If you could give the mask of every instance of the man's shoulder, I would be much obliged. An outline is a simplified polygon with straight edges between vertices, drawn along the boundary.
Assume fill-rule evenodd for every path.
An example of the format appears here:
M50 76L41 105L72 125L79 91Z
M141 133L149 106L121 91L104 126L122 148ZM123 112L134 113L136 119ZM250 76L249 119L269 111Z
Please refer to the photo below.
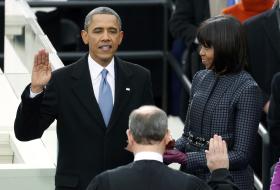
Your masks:
M80 58L80 59L69 65L67 65L54 71L53 70L52 76L57 77L65 77L69 75L74 71L76 72L80 72L77 70L81 70L81 68L85 66L87 63L87 58L86 60L87 55L84 55L84 56Z
M163 187L161 186L167 187L164 189L179 189L177 188L187 189L191 188L196 189L203 189L208 190L208 185L199 178L189 174L184 173L180 171L170 168L163 164L156 161L150 161L146 160L146 161L133 162L133 163L110 170L108 170L100 174L96 177L97 183L101 184L109 184L116 189L120 189L129 185L139 185L135 189L144 188L148 185L144 183L149 179L155 182L150 186L156 186ZM141 184L143 180L143 185Z
M193 175L180 171L172 169L173 168L166 167L168 171L167 174L167 176L165 178L165 183L168 184L172 184L176 183L176 185L170 185L173 186L176 190L178 186L179 187L183 189L201 189L208 190L209 188L209 187L204 181L197 177ZM171 177L168 177L169 176Z
M175 176L173 177L177 179L178 182L179 180L183 181L187 180L188 182L189 184L191 180L194 184L198 184L202 183L203 184L204 182L202 180L195 176L181 171L172 169L173 168L167 167L170 173L170 175Z
M132 72L149 73L150 72L149 70L142 66L141 65L126 61L117 57L116 56L116 60L120 66L121 67L125 69L129 69Z
M272 82L272 86L276 86L280 87L280 72L276 73L273 77Z
M280 72L276 73L273 77L271 84L271 89L273 95L274 93L275 100L276 98L279 102L280 100Z
M263 23L259 21L264 20L262 19L266 18L272 15L275 10L271 9L269 10L268 10L264 12L250 18L244 22L244 25L246 28L256 26L258 26Z
M158 170L163 174L174 177L176 180L174 181L182 181L189 180L194 182L195 183L201 183L202 181L198 178L195 176L188 174L184 172L173 169L161 163L160 164L155 161L148 161L140 162L142 161L138 162L133 162L126 165L120 166L116 168L109 170L106 171L100 174L101 177L109 177L109 176L114 178L117 176L126 176L133 172L138 172L142 169L140 168L145 168L149 167L151 171L152 170Z
M117 176L125 175L126 172L127 174L128 170L129 172L132 166L132 163L129 164L117 167L113 169L107 170L103 172L98 175L99 178L109 178L109 176L112 177L113 175L113 178Z

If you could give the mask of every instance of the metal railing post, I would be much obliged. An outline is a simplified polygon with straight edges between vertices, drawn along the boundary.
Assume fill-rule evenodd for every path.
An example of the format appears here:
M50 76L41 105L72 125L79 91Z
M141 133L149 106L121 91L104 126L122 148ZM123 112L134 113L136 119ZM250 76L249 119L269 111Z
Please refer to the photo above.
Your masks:
M258 133L261 137L262 139L262 174L263 190L269 190L270 184L270 176L271 158L271 154L270 139L268 131L264 128L264 127L260 122L259 126Z

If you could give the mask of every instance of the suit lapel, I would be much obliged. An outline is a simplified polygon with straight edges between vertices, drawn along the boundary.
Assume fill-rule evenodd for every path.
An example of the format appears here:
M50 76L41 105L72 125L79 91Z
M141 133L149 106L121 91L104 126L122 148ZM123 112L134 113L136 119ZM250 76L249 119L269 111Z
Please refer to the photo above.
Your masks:
M103 129L105 129L105 124L103 120L102 114L100 110L94 94L88 65L87 56L85 56L79 60L76 64L75 66L76 66L73 70L72 76L73 80L73 84L72 89L74 94L89 113L92 117L96 119L96 120Z
M266 36L269 38L270 43L275 51L276 51L277 56L280 61L280 56L279 52L280 48L280 33L278 25L277 17L275 8L274 10L270 11L265 18L262 23L262 26L267 34Z
M129 81L131 80L132 74L123 61L116 57L115 60L115 100L114 105L109 123L108 127L108 131L114 126L119 117L122 112L123 109L127 104L133 90L132 86L131 86Z

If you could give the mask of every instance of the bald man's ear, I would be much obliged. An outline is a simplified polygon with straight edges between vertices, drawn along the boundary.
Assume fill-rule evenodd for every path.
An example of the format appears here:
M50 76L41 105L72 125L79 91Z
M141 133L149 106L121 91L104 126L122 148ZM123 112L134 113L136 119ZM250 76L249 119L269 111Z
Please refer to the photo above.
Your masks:
M131 133L129 128L128 130L127 128L126 133L126 134L128 138L131 134L129 133Z
M166 134L164 140L165 138L165 145L166 149L174 149L175 145L175 141L172 137L170 132L168 129L168 132Z
M133 152L133 150L134 140L130 130L128 128L126 132L128 140L127 141L127 147L125 149L131 152Z
M132 135L130 129L127 129L126 134L127 134L128 142L128 143L132 143L134 140Z
M169 129L167 129L167 131L164 137L164 142L166 146L172 139L171 134Z

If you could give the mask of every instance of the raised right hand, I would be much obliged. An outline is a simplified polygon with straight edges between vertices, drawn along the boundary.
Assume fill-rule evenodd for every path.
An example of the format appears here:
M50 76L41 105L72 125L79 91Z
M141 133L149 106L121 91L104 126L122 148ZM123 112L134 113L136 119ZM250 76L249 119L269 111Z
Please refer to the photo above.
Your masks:
M51 77L51 67L49 61L49 55L45 50L41 50L35 55L34 59L34 63L32 71L31 87L31 91L35 93L39 93L39 92L43 91L44 86L48 83Z
M217 135L214 135L214 137L210 139L209 148L209 150L205 150L207 162L207 165L210 171L211 172L217 169L219 169L224 168L229 169L229 161L227 147L226 143L223 139L222 141L222 137Z

